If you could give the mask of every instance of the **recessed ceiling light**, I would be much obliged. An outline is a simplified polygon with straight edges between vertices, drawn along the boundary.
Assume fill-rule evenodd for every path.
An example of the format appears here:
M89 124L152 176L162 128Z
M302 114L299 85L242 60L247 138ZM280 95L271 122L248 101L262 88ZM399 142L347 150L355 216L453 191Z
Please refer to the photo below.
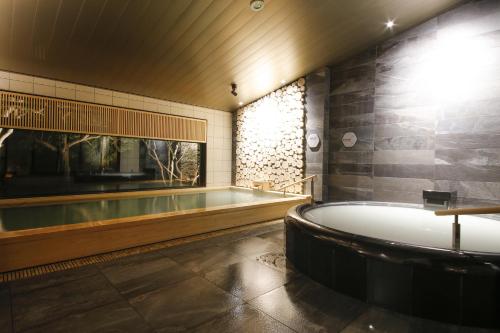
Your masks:
M280 84L285 84L286 83L286 79L285 81L284 79L280 81L282 83Z
M241 102L237 103L241 106L243 105L243 102L239 101Z
M394 21L395 20L389 20L385 23L386 27L386 28L391 29L393 28L395 24Z
M264 0L251 0L250 2L250 6L251 10L256 12L261 11L264 7Z

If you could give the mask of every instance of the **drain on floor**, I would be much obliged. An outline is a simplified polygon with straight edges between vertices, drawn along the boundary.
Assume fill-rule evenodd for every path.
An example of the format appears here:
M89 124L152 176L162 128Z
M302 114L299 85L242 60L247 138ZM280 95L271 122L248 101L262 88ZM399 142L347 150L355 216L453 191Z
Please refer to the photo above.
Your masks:
M263 255L262 255L257 258L257 262L258 261L272 267L281 271L285 271L291 268L290 267L290 266L287 262L285 255L282 253L267 253Z

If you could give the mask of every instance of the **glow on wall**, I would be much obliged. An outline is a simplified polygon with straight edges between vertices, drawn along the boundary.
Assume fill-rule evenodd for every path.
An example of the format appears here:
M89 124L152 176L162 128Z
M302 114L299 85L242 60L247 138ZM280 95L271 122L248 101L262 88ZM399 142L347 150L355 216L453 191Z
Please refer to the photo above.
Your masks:
M303 178L304 170L304 103L305 83L302 78L238 110L236 117L236 186L250 187L255 179L269 181L272 189L277 189L283 185ZM289 188L290 192L302 193L302 185Z

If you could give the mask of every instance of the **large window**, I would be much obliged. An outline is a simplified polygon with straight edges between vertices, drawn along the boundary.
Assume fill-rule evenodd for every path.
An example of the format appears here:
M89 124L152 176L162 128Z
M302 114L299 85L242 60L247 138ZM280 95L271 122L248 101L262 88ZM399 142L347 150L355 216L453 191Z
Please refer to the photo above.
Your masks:
M11 130L3 129L0 133L0 174L1 178L0 197L20 197L42 195L86 193L176 187L184 187L205 186L204 167L205 144L195 143L107 136L23 130Z

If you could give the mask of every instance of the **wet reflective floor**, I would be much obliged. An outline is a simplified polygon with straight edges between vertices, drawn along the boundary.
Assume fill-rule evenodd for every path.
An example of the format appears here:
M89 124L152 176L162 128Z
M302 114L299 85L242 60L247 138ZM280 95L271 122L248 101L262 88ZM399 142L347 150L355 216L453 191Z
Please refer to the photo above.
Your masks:
M334 292L305 277L288 265L283 254L283 224L269 226L207 239L152 252L131 256L118 260L50 274L0 285L0 332L184 332L399 332L491 332L486 330L454 326L401 315L372 306Z

